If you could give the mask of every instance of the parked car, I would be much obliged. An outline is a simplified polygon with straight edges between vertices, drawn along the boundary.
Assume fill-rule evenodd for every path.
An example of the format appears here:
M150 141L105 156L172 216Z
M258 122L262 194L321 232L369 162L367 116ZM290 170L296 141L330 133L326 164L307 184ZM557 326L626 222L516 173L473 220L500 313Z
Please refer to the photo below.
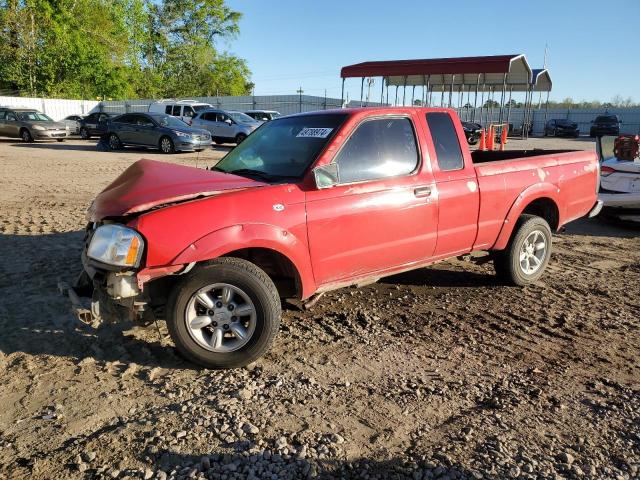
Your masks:
M175 117L164 114L130 113L113 118L108 122L106 135L109 146L113 151L128 146L137 146L157 148L163 153L169 154L178 151L199 151L211 146L211 135L205 130L193 128Z
M475 145L479 140L480 136L482 132L482 125L477 123L467 122L461 122L467 141L468 145Z
M579 131L577 123L572 122L566 119L552 119L547 121L544 128L543 136L555 136L553 137L565 136L578 137L580 132Z
M351 285L362 285L390 275L477 250L489 250L498 276L515 285L530 285L542 276L551 254L552 232L580 216L598 214L598 158L594 151L469 151L460 121L453 109L389 107L322 111L284 117L266 123L209 170L149 160L138 160L95 198L87 213L88 225L83 256L84 270L73 292L94 297L94 312L119 312L123 318L140 318L147 324L157 315L163 315L176 347L188 359L205 367L223 368L240 367L257 359L271 346L279 327L282 298L307 299L319 293Z
M38 140L54 139L61 143L69 134L69 129L64 123L56 122L47 115L34 109L6 107L0 107L0 136L20 138L25 142L31 142Z
M247 115L258 121L264 122L269 121L282 116L280 112L275 111L271 110L250 110L243 112Z
M200 112L213 107L209 104L192 100L163 100L152 103L149 107L149 113L160 113L174 116L178 118L189 125L192 123L192 119Z
M602 162L599 199L604 203L603 215L629 222L640 222L640 159L637 154L640 149L640 139L634 135L627 135L627 139L632 148L633 153L622 158L618 158L613 147L619 137L611 136L597 137L597 150Z
M200 112L193 120L192 125L195 127L204 129L210 132L215 142L219 144L226 143L234 143L239 144L250 134L263 123L259 122L241 112L233 111L227 111L215 109L208 109Z
M78 115L70 115L65 117L61 122L68 126L71 135L78 135L80 132L80 122L84 116Z
M79 131L81 138L87 140L95 136L103 136L107 130L107 124L110 118L118 115L114 114L102 112L94 112L79 120Z
M596 117L592 124L590 128L590 137L593 137L605 135L620 135L620 126L621 122L617 115L601 115Z

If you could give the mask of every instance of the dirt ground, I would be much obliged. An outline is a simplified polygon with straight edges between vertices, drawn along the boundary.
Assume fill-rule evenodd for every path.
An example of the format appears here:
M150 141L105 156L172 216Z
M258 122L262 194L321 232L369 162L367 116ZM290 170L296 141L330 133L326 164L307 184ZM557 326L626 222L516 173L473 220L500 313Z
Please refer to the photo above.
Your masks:
M163 323L156 329L106 327L96 331L78 324L55 287L58 279L72 281L78 272L84 213L92 197L130 164L142 157L202 167L212 165L228 150L222 147L202 153L167 156L145 151L98 152L93 141L23 144L5 138L0 140L0 478L213 478L218 479L377 478L440 479L473 478L640 478L640 231L592 220L577 221L556 237L548 273L535 285L519 289L498 284L491 266L455 260L387 279L362 289L344 289L325 295L310 312L286 305L281 331L271 352L249 368L225 372L200 370L175 355ZM593 149L590 140L531 139L526 147ZM508 147L522 149L525 142L513 140Z

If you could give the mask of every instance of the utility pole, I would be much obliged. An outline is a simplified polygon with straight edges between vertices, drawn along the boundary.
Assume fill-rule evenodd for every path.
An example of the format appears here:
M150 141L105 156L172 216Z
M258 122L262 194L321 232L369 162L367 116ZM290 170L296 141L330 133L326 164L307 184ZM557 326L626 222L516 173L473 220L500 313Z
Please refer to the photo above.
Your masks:
M299 111L301 114L302 110L302 95L304 92L301 86L300 86L298 90L295 92L299 94Z

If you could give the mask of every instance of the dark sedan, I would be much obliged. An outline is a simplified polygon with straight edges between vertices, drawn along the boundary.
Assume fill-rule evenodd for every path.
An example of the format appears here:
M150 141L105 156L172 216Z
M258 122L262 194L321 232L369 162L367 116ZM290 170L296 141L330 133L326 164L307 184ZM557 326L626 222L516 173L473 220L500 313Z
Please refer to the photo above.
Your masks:
M568 120L564 119L550 119L546 124L544 130L544 136L563 136L578 137L580 132L577 124Z
M600 115L593 121L590 130L590 136L592 137L608 135L614 135L616 136L620 134L620 121L617 115Z
M211 134L205 130L193 128L177 118L166 114L132 113L118 116L108 122L106 137L110 149L116 150L126 146L135 146L157 148L163 153L173 153L177 151L199 151L211 146Z
M106 131L107 122L116 115L103 112L94 112L79 120L79 132L82 139L89 139L93 136L102 136Z
M469 145L475 145L478 141L480 137L482 131L482 127L480 124L469 122L464 122L463 120L462 124L466 139Z

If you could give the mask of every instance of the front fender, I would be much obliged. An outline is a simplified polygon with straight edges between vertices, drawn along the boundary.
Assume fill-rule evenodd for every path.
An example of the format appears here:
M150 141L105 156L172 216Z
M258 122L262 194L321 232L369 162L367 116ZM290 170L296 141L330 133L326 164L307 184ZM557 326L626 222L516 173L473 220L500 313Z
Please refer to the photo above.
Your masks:
M266 224L243 224L230 226L213 232L201 238L184 249L171 263L176 264L186 264L214 259L234 251L249 248L263 248L275 251L283 255L289 259L297 270L302 285L302 298L306 298L312 295L316 289L311 266L308 247L306 243L287 230Z
M556 185L545 182L535 184L528 187L518 196L508 212L495 244L491 248L491 250L501 250L505 249L510 239L518 219L526 207L535 200L542 198L548 198L552 200L558 208L560 225L562 225L563 212L560 207L561 203L559 200L559 189Z

